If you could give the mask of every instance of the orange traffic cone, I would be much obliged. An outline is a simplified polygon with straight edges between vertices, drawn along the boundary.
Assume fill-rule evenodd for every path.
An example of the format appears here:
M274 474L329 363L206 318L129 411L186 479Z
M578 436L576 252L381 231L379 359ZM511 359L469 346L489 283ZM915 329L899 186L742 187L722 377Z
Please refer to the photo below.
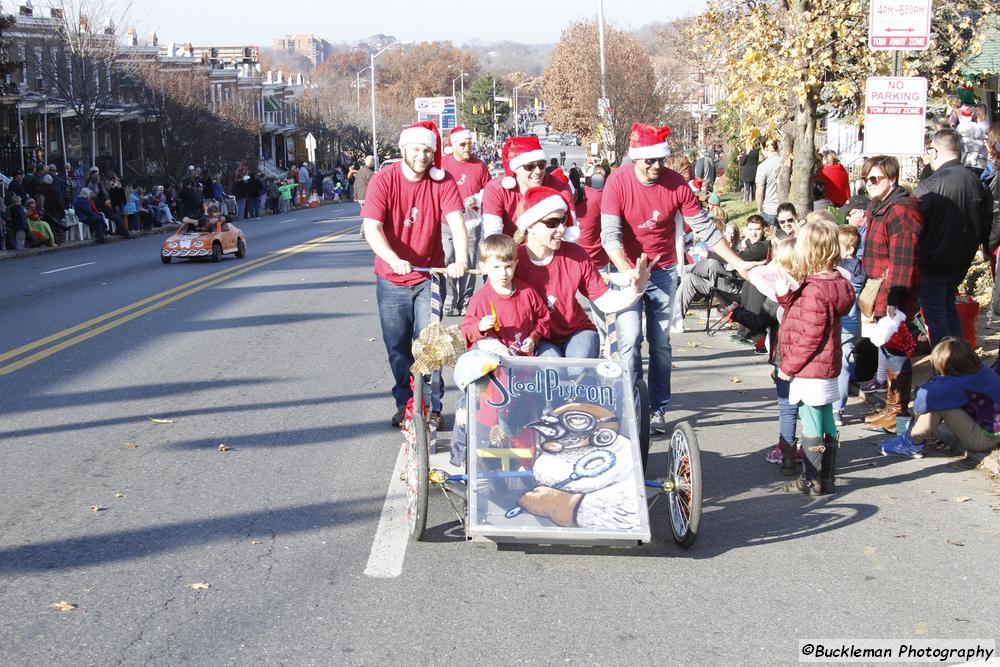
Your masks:
M313 190L309 198L308 203L309 208L316 208L320 206L320 200L315 190Z

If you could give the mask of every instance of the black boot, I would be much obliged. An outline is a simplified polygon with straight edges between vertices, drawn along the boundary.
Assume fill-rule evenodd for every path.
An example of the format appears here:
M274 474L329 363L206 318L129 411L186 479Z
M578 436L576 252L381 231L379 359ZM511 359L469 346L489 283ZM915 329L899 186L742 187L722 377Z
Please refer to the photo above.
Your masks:
M783 486L785 492L800 493L811 496L820 495L820 484L817 478L825 449L823 437L817 436L803 436L801 440L803 452L803 474L793 482Z
M796 465L796 449L797 445L795 439L790 444L781 436L779 436L779 446L781 450L782 456L780 467L781 474L785 476L794 476Z
M835 480L837 456L837 451L839 448L839 441L831 434L824 435L824 444L825 448L822 455L822 466L819 473L820 491L823 494L831 494L836 491Z

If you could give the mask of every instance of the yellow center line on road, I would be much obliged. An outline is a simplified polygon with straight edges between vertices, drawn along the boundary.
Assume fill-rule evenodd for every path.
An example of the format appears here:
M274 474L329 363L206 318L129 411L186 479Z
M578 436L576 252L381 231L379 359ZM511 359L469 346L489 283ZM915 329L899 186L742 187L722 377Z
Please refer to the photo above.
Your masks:
M0 355L0 363L108 320L112 321L46 348L15 362L0 367L0 376L9 374L75 345L101 334L157 309L215 285L266 265L276 262L358 230L353 228L335 234L323 236L301 244L282 249L246 264L218 272L159 293L69 328L37 340ZM117 319L111 319L125 313L129 313Z

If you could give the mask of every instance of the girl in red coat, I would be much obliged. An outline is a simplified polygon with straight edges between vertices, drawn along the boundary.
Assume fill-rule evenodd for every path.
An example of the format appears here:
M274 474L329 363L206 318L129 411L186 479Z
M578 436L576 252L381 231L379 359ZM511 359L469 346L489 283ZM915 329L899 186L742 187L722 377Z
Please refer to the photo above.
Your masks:
M776 295L785 312L779 329L780 377L790 381L789 404L801 403L798 416L802 425L803 475L793 483L785 486L785 490L814 495L833 492L838 434L833 415L833 404L839 400L838 379L841 369L840 317L848 313L855 302L854 291L850 284L836 269L841 257L836 226L827 222L807 222L796 234L796 271L802 282L796 289L790 289L787 282L779 278L776 285Z

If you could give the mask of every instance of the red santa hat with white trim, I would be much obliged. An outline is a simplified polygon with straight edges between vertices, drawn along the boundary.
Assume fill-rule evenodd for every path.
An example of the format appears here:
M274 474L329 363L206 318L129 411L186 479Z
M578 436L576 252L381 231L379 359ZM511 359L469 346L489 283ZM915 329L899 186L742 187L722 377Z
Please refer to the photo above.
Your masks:
M516 210L517 216L514 222L518 230L522 232L526 231L529 227L547 216L557 212L565 214L570 210L570 204L566 191L561 192L545 186L536 186L528 189L524 195Z
M634 123L631 129L628 155L631 160L648 159L660 159L668 157L670 153L667 137L671 134L669 126L656 127L639 123Z
M443 149L445 154L453 154L453 144L464 140L472 140L473 138L472 132L463 126L459 125L451 129L449 136L449 142Z
M404 128L400 135L398 144L401 150L407 144L419 144L431 148L434 152L434 159L432 167L428 171L428 175L435 181L441 181L446 173L441 169L442 155L440 135L436 124L432 121L421 121Z
M513 189L518 185L513 171L525 164L545 159L545 154L537 137L531 136L515 136L510 138L504 143L501 154L505 175L501 181L502 187L509 190Z

